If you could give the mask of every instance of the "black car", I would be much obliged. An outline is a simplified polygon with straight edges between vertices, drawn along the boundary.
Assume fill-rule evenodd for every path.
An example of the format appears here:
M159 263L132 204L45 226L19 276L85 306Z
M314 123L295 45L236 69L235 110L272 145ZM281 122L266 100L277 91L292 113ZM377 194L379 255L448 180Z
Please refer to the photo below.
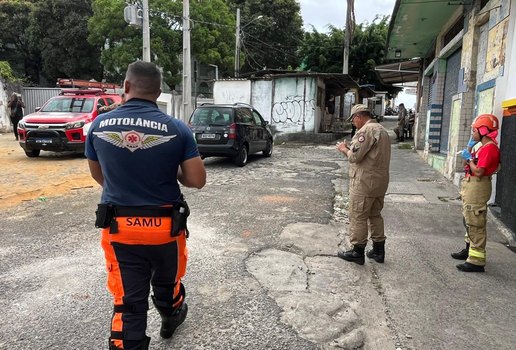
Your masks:
M196 140L201 157L219 156L232 158L236 165L243 166L247 163L248 155L253 153L262 152L265 157L271 157L273 149L273 138L268 122L264 120L260 114L251 106L243 103L236 103L234 104L204 104L200 106L195 110L190 118L189 124Z

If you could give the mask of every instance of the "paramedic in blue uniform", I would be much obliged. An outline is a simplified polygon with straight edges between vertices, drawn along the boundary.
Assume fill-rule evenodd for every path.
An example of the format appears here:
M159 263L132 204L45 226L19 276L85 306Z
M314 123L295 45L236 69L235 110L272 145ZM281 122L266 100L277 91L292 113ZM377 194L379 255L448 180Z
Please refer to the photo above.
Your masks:
M187 255L186 244L187 232L185 211L189 211L180 189L179 183L187 187L202 189L206 181L206 172L190 129L182 122L160 111L156 102L161 92L161 72L154 63L139 61L129 65L124 83L125 104L115 110L101 115L93 122L87 137L86 153L92 177L103 187L101 202L98 207L96 226L102 228L101 244L104 251L107 270L107 285L114 301L109 349L141 350L149 348L150 338L146 336L148 301L151 285L153 302L162 319L160 334L162 338L170 338L178 326L185 320L187 312L184 287L180 280L185 275Z

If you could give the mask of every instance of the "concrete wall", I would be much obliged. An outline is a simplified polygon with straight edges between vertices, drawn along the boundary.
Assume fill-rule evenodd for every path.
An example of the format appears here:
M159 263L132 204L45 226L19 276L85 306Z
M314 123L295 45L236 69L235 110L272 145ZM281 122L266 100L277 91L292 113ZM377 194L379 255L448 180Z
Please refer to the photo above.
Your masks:
M302 77L296 78L287 77L274 80L272 108L272 123L275 127L276 131L287 133L306 132L316 132L315 119L315 113L317 101L317 82L316 78L308 77Z
M13 92L15 92L19 95L22 95L22 89L21 85L8 83L6 82L0 76L0 132L4 133L11 132L13 129L10 119L10 111L7 105L10 97ZM24 110L24 115L29 113L26 107Z
M310 133L317 132L321 116L321 107L317 107L317 90L325 88L322 80L315 77L276 77L271 80L238 80L216 81L214 87L214 103L219 104L241 102L253 105L265 120L269 121L276 134L287 134L303 132Z
M7 105L9 98L7 91L6 91L3 79L0 78L0 132L4 133L8 132L12 130L11 123L9 118L9 114L10 112L7 106Z
M160 110L165 113L169 115L174 116L173 113L172 94L168 93L161 93L161 94L158 98L157 103Z
M516 0L510 0L510 8L511 14L508 19L507 30L505 41L506 46L504 53L505 55L503 69L503 75L497 79L496 89L494 97L494 113L498 116L502 116L502 109L501 104L503 101L516 98L516 42L515 44L516 36L515 32L516 30Z
M228 80L226 81L216 81L214 85L213 91L213 95L214 103L219 104L231 104L239 102L251 104L251 80Z
M265 120L271 123L272 119L272 94L271 94L273 83L271 80L258 80L252 82L251 89L252 87L251 96L251 104L261 115Z

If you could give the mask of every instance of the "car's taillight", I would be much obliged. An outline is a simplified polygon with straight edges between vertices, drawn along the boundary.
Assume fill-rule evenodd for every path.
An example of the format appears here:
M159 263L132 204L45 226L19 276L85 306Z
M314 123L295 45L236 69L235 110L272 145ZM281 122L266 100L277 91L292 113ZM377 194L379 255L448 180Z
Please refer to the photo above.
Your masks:
M235 123L231 123L229 127L229 139L235 139L237 138L236 131L236 125Z

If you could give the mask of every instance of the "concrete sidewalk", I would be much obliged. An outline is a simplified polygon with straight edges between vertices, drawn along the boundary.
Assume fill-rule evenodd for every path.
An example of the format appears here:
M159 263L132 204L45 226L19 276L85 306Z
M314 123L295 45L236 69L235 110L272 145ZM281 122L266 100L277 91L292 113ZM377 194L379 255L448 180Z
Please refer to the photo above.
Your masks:
M487 266L485 274L464 273L457 270L454 265L462 262L451 258L449 253L463 249L465 229L462 222L461 203L458 188L425 162L421 155L411 149L401 149L404 145L393 143L392 150L390 181L383 213L386 225L387 242L386 247L386 263L382 265L371 263L374 273L378 276L384 307L392 323L389 327L397 336L397 342L402 348L421 349L511 349L516 341L513 316L516 312L512 302L516 281L512 272L516 264L516 255L506 247L512 242L512 234L490 213L488 220Z
M319 344L325 344L322 348L365 349L511 349L516 341L516 335L513 331L516 307L511 303L516 284L512 271L516 263L516 255L506 247L508 241L493 216L488 221L487 265L485 274L469 274L458 271L454 265L462 262L451 258L449 254L464 247L464 229L458 188L427 164L418 153L399 144L392 143L390 182L383 212L387 238L385 264L380 264L368 259L363 267L335 257L339 249L350 249L347 233L348 163L344 158L339 163L341 167L334 182L335 192L333 221L326 225L301 222L289 225L281 232L279 249L267 249L250 256L246 263L247 269L260 283L281 308L281 320L290 326L304 338Z
M392 145L393 149L391 163L391 177L389 186L386 197L386 201L401 202L409 202L420 203L426 201L433 204L437 200L441 202L455 201L461 204L460 196L459 192L460 188L456 186L437 171L429 166L424 160L422 152L413 150L413 142L409 142L393 143ZM488 222L495 227L496 234L502 235L505 238L507 246L516 247L516 243L513 232L499 219L499 214L496 213L496 209L488 211ZM413 159L412 155L417 155L418 159ZM392 132L391 137L396 137ZM412 153L410 156L406 153Z

